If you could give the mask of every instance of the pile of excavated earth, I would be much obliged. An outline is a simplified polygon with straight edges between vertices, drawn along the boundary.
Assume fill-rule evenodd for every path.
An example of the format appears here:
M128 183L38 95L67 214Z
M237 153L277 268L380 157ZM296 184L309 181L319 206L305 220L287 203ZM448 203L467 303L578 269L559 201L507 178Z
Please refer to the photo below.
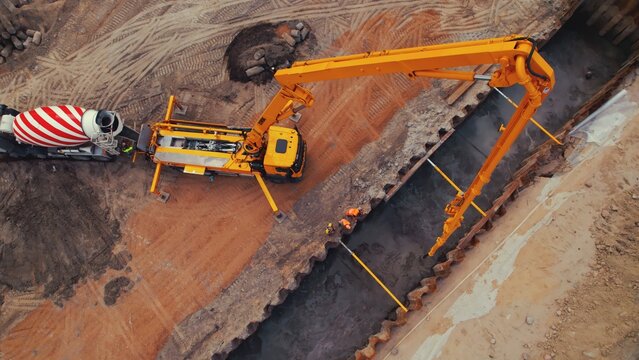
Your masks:
M251 81L257 84L264 84L271 80L277 70L290 67L292 63L299 55L298 46L309 37L310 31L309 26L301 22L283 22L278 24L265 23L244 29L237 34L226 50L227 65L231 80L243 82Z
M33 46L39 46L42 41L42 32L32 28L36 24L28 25L24 23L29 23L31 19L22 15L20 9L24 5L30 4L28 0L7 0L0 3L0 64L6 63L11 57L14 51L19 52L23 51Z

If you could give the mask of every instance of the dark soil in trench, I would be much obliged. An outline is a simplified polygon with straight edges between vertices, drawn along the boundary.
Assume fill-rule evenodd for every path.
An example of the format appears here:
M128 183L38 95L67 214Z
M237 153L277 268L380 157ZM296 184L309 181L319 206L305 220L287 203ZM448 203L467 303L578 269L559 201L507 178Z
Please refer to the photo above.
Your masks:
M368 336L378 331L382 320L397 306L353 260L342 248L330 250L326 261L316 264L313 270L283 304L275 308L270 318L261 324L256 332L230 354L230 359L346 359L366 344ZM415 287L421 279L432 275L432 266L440 260L433 258L422 258L441 231L445 204L454 197L455 191L426 164L411 179L388 203L376 208L348 239L348 244L400 298ZM557 86L534 118L552 132L560 128L581 105L612 77L627 55L601 38L592 30L584 27L585 20L576 15L555 36L541 52L556 71ZM430 159L464 188L468 186L498 137L500 124L506 124L513 111L512 106L493 92ZM534 125L529 125L503 160L475 203L486 210L526 157L547 138ZM445 254L480 217L472 208L465 215L464 225L437 254ZM519 101L524 90L516 86L503 91L511 98ZM585 73L592 71L592 77L586 80Z

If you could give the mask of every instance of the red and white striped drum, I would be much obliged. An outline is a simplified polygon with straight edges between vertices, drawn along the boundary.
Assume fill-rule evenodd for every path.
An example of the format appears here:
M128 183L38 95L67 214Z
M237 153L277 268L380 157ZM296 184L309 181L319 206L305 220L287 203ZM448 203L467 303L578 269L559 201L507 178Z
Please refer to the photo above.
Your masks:
M56 147L63 146L68 147L82 145L90 140L83 130L81 120L84 113L85 109L68 105L50 106L37 108L17 115L13 124L13 131L15 136L20 142L45 147Z

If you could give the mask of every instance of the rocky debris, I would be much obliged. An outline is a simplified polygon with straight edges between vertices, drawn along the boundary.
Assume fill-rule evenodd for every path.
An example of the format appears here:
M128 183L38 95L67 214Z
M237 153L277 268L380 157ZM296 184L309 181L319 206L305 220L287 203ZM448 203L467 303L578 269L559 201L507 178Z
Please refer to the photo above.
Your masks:
M104 287L104 301L105 305L111 306L115 304L117 300L123 292L128 292L132 288L134 283L128 278L124 276L120 276L108 282Z
M261 73L265 70L264 67L260 66L254 66L250 68L249 68L245 71L247 76L250 77L257 75Z
M304 29L300 30L301 41L305 40L308 36L310 32L311 31L307 28L302 28Z
M246 82L250 81L260 84L265 83L271 79L277 70L290 67L291 63L295 58L295 54L298 46L309 37L310 31L309 27L302 22L285 22L278 24L261 24L242 30L228 47L226 54L231 79ZM36 37L31 41L35 43Z
M596 350L584 351L581 353L587 358L591 359L595 359L599 357L599 351L598 349L594 349Z
M37 46L39 46L41 43L42 37L42 33L38 31L35 31L33 37L33 43Z
M295 46L297 42L292 36L287 33L283 33L285 34L282 34L282 37L286 42L289 46L293 47Z
M22 51L31 47L32 45L39 46L42 41L42 33L36 30L20 27L17 20L9 16L15 14L16 9L29 2L24 0L10 2L12 1L0 1L0 64L5 64L12 54L18 54L14 50ZM3 4L9 10L10 15L7 15L3 10Z
M531 325L533 325L534 321L534 318L530 316L527 316L526 319L526 324Z
M262 49L258 49L254 54L254 56L253 56L255 60L263 60L265 55L265 51Z
M0 52L0 56L6 59L7 58L11 55L13 51L13 47L9 46L4 46ZM2 46L1 44L0 46Z

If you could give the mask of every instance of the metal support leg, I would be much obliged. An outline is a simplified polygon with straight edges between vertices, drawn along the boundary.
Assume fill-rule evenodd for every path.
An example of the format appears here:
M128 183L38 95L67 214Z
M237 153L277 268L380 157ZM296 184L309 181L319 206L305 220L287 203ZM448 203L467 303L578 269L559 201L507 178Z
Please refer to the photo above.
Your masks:
M286 214L279 210L266 185L260 173L253 173L268 202L274 214L275 219L281 224L286 218Z
M157 199L165 204L168 200L170 195L166 192L158 191L158 187L162 166L162 165L159 161L156 165L156 167L151 186L150 191L153 194L157 195L158 197Z

